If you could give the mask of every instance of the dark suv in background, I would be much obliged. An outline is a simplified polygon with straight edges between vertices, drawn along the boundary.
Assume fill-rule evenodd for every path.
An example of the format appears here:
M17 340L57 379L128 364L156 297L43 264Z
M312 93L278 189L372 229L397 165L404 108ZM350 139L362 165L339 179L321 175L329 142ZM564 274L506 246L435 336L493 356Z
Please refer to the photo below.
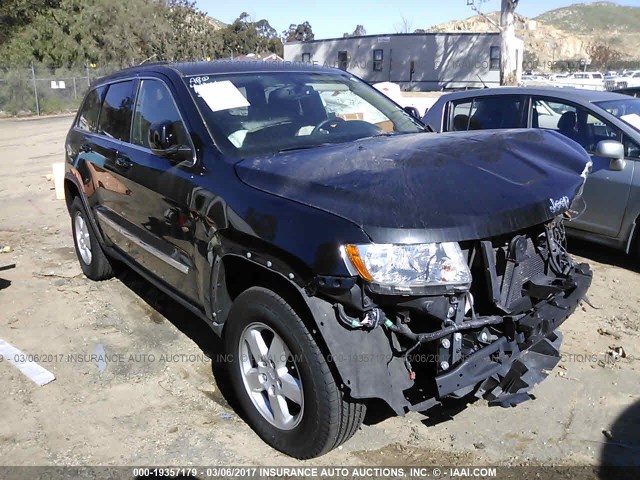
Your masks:
M529 398L528 391L559 361L560 325L573 311L592 281L588 265L575 263L566 252L562 215L568 215L584 184L589 158L582 149L559 134L529 130L433 135L388 98L344 71L306 66L230 62L144 66L123 71L92 84L66 139L66 196L78 258L86 276L97 281L113 275L114 259L126 263L210 325L223 339L229 358L229 374L247 423L270 445L296 458L319 456L347 440L361 426L369 399L382 399L398 414L427 410L446 398L474 395L508 407Z

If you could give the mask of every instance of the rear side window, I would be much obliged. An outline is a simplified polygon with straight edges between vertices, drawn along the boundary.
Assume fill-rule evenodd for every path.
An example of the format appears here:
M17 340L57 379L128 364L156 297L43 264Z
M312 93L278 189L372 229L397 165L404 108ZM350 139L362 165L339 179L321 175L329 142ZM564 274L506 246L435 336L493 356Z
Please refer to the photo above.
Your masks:
M82 106L80 115L76 126L80 129L85 131L94 132L97 130L98 120L101 105L105 87L98 87L88 93Z
M98 126L98 132L118 140L129 141L129 135L131 124L131 117L134 98L134 81L127 81L111 84L108 88L100 114Z
M493 97L479 97L472 100L466 99L453 104L451 123L451 130L457 131L466 130L475 130L521 128L525 126L522 120L523 116L522 114L523 98L519 96L507 95L501 95Z
M468 101L461 101L454 104L452 110L452 123L449 130L454 131L465 131L469 129L469 120L471 115L471 111L473 103L473 99Z

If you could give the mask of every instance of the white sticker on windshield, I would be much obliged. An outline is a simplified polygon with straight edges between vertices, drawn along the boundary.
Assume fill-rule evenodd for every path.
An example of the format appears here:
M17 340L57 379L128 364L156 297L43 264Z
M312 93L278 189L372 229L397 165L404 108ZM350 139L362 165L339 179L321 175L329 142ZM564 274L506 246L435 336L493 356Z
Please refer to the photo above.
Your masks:
M213 112L224 110L251 106L247 100L231 81L210 82L192 86L195 91L206 103Z
M640 115L633 113L635 114L630 114L621 116L620 118L627 123L634 127L638 129L640 129Z

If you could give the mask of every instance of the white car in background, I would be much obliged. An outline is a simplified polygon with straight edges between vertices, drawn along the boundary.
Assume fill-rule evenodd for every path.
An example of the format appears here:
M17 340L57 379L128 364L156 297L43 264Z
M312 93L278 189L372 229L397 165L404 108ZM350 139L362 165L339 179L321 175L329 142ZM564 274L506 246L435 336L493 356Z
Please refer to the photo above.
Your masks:
M638 71L634 71L626 72L623 76L619 78L616 86L617 88L640 87L640 70Z
M426 114L428 110L436 101L438 97L430 95L423 95L407 92L403 92L398 84L391 82L382 82L371 85L376 89L384 94L403 108L415 117L419 119Z
M576 72L564 78L560 78L552 79L552 84L556 83L554 86L579 88L593 90L605 90L605 82L604 75L600 72Z

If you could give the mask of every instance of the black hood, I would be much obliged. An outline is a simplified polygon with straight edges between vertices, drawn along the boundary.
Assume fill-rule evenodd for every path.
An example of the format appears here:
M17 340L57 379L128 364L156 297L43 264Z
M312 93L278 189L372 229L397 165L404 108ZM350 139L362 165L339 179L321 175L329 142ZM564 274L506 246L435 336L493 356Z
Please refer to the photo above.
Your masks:
M555 132L539 130L497 130L493 131L434 134L423 133L362 139L354 142L282 153L240 161L235 168L242 181L258 189L332 213L358 224L375 243L409 243L431 241L459 241L483 238L508 233L542 223L565 211L583 184L585 167L591 158L578 144Z

